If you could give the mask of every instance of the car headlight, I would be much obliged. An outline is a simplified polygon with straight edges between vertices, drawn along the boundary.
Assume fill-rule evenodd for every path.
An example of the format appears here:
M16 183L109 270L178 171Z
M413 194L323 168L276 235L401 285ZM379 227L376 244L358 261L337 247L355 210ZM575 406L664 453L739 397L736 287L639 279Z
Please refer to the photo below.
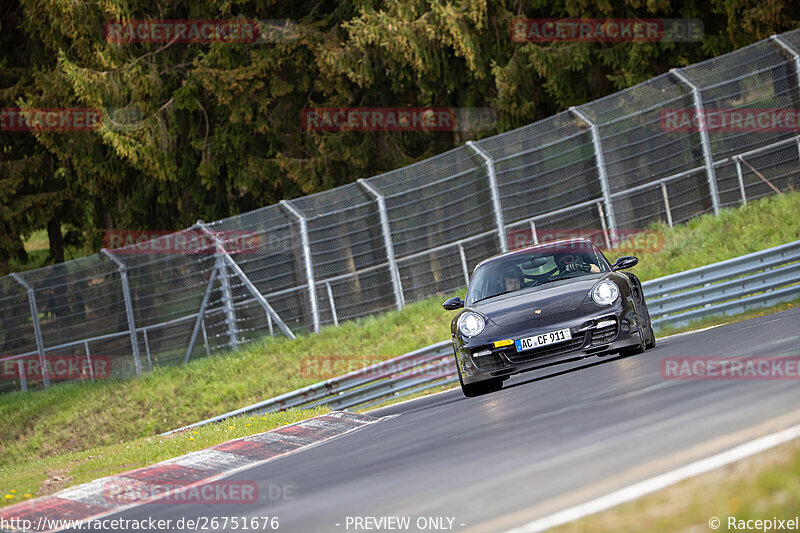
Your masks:
M597 305L610 305L619 297L619 289L616 284L610 281L602 281L595 286L591 292L592 298Z
M461 315L457 324L459 332L466 337L472 337L481 333L485 327L485 320L481 315L472 312L468 312Z

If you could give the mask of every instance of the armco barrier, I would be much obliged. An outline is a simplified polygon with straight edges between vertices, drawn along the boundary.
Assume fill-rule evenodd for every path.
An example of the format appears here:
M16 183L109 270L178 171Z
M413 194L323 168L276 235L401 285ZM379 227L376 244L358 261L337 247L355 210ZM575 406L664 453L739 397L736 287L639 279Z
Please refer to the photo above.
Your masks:
M728 315L789 300L800 296L800 240L732 259L645 282L643 286L653 324L657 327L667 325L680 327L700 318L713 315ZM430 388L457 382L451 341L443 341L376 364L221 415L165 433L167 434L245 414L257 415L297 407L308 408L324 404L338 410L373 405L391 397L402 397Z
M713 315L728 315L742 312L752 308L768 306L800 296L800 240L735 258L656 279L642 283L654 327L664 326L683 327L696 320Z

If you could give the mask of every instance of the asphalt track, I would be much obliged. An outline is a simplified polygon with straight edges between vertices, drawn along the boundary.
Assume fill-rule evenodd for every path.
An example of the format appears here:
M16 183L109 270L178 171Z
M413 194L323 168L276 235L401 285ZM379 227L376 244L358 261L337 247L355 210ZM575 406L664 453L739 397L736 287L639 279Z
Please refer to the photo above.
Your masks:
M408 531L439 531L448 529L416 528L419 517L450 517L453 531L502 531L721 451L761 435L800 422L800 388L797 380L701 381L664 380L660 375L659 360L671 356L800 356L800 310L796 309L665 340L655 349L631 358L591 358L514 377L500 393L467 400L456 390L374 411L373 416L399 415L337 439L236 474L228 479L257 481L261 494L274 496L257 504L193 505L148 504L118 513L108 518L153 519L234 516L278 516L281 530L300 533L367 530L348 526L348 517L406 516L412 520Z

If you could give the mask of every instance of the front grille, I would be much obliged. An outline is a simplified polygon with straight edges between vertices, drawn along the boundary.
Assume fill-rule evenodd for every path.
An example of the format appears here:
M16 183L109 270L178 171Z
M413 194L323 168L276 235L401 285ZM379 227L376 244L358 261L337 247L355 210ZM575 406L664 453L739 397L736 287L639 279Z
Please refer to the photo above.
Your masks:
M501 369L505 367L499 352L495 352L488 355L472 357L473 362L478 369L482 371L487 372Z
M522 352L508 352L507 355L510 360L515 363L525 363L535 359L558 355L577 350L585 343L585 335L580 335L567 342Z
M617 333L617 325L616 324L608 326L596 329L592 332L592 345L600 345L609 343L616 337Z

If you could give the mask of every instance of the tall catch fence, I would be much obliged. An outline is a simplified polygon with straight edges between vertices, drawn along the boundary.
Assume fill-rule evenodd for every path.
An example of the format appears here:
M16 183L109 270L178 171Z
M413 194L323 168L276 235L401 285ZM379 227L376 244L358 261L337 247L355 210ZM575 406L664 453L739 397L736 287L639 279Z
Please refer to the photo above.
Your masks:
M552 230L601 230L612 247L619 232L645 228L656 220L671 224L800 186L800 130L796 121L800 103L800 29L756 43L724 56L670 72L640 84L519 129L465 145L409 166L341 187L207 224L200 221L192 228L137 246L112 250L57 265L0 278L0 392L43 387L62 381L121 378L206 356L271 335L288 336L391 309L464 286L472 268L484 258L513 247L509 235L526 230L534 243ZM710 123L748 113L773 119L772 124L744 119L732 127L715 127ZM681 120L690 115L706 117L709 127L692 127ZM199 239L203 243L179 254L174 243ZM793 123L779 122L794 113ZM241 247L242 235L250 245Z

